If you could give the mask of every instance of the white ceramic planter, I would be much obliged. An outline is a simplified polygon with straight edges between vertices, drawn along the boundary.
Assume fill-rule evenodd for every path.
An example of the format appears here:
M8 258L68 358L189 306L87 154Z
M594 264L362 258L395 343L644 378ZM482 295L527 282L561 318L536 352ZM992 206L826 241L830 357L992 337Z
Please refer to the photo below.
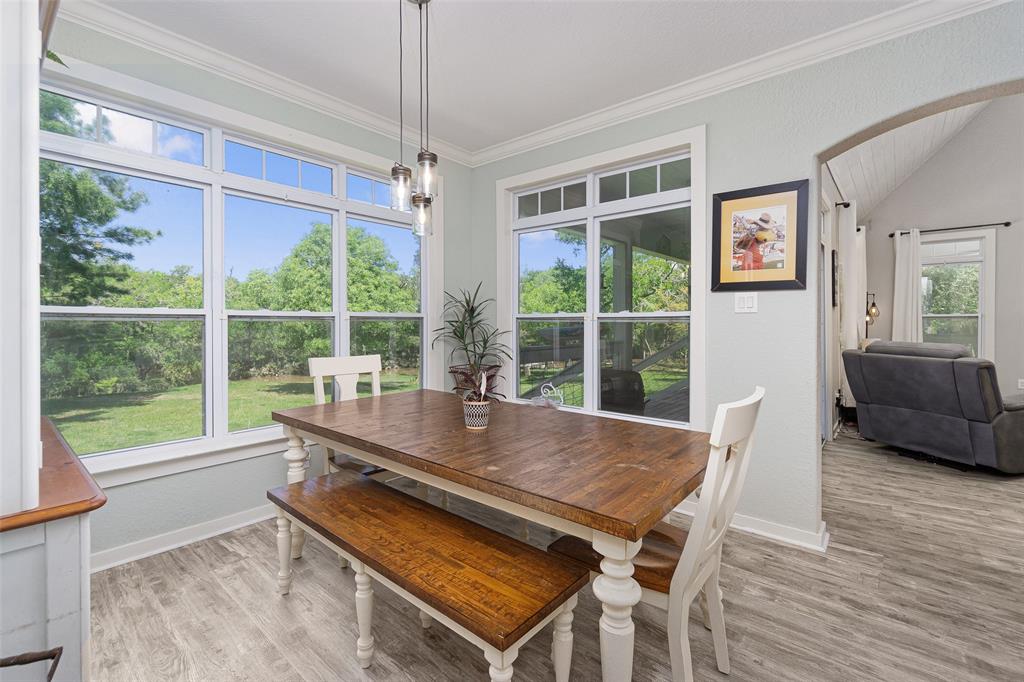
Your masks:
M487 428L488 424L491 405L491 401L488 400L484 401L463 401L465 425L468 429L475 430L482 430Z

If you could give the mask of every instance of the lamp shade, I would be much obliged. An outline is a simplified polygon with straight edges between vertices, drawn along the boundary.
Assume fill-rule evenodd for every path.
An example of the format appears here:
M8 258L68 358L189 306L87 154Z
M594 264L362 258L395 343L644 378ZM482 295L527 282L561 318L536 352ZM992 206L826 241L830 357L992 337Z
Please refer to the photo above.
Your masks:
M401 211L409 211L411 208L411 198L412 190L411 186L412 172L410 168L397 163L392 167L391 174L391 209Z
M419 152L417 159L418 168L417 185L417 192L428 197L433 197L436 193L436 168L438 159L437 154L424 150Z
M413 219L412 228L413 233L418 236L422 236L432 233L432 197L420 193L416 193L411 198Z

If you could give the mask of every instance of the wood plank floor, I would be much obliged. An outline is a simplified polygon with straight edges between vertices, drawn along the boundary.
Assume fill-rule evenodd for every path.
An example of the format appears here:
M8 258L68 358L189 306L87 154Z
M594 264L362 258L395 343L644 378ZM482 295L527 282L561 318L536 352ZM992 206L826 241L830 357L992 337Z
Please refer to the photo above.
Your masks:
M823 465L823 511L832 539L826 555L792 548L733 530L726 540L722 576L732 668L727 678L716 671L711 639L693 608L690 631L697 680L752 680L1024 680L1024 478L957 469L897 455L883 447L844 436L826 449ZM356 663L352 572L338 569L335 556L313 541L307 542L304 558L296 563L292 594L281 599L275 592L276 557L273 522L265 522L99 573L92 578L92 671L94 680L271 680L275 682L317 680L486 680L486 664L479 650L437 624L422 631L415 610L383 588L376 588L375 634L378 653L373 668L363 672ZM642 605L636 609L635 680L669 679L664 614ZM576 611L573 680L600 680L597 629L599 606L587 588ZM548 656L551 635L545 630L521 651L515 667L517 681L554 679ZM452 509L511 533L512 520L456 500ZM542 546L553 537L546 529L532 527L533 541Z

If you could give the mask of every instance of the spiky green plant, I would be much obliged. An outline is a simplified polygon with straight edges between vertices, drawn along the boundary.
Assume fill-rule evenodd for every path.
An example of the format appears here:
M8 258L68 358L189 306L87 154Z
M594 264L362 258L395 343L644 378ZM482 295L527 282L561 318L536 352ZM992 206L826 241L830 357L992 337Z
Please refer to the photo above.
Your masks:
M452 345L448 361L453 362L459 357L464 360L464 370L459 372L456 390L466 391L464 398L468 400L482 400L484 395L482 375L488 376L488 383L493 382L497 369L505 359L511 359L510 349L500 338L509 332L499 330L486 320L486 310L495 299L480 299L481 282L473 292L461 288L457 295L446 291L443 309L444 326L434 330L435 336L432 342L432 347L440 341ZM504 396L491 390L490 384L485 391L487 396Z

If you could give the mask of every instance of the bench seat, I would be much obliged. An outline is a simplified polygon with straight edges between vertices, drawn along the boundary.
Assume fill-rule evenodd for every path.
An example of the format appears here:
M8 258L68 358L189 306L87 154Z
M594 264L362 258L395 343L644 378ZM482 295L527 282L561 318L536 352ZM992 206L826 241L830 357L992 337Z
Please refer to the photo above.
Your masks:
M589 582L589 568L572 560L548 553L367 478L344 471L269 490L267 496L289 520L296 522L349 559L358 575L361 568L430 608L500 652L516 648L568 603L568 623L577 592Z

